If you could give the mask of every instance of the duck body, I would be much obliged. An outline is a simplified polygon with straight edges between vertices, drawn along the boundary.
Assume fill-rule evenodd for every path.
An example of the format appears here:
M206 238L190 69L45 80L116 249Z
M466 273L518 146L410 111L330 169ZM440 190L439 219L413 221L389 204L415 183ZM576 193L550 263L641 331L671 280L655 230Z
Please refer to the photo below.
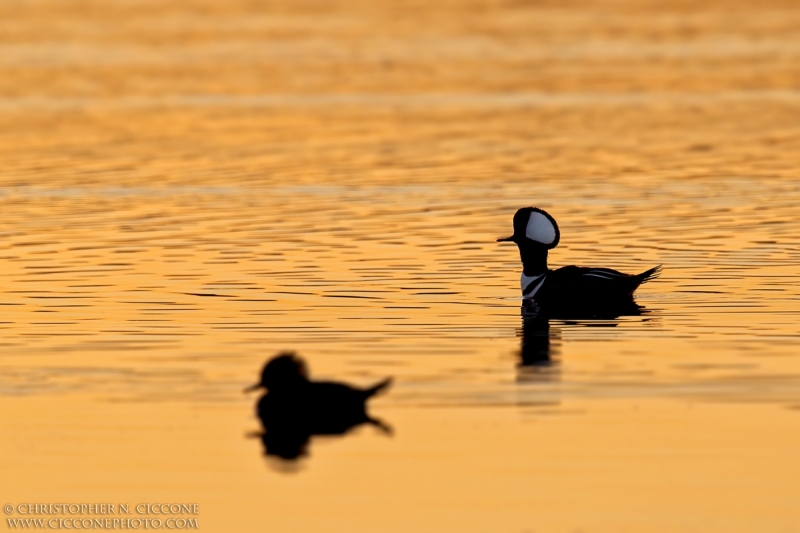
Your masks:
M369 416L366 404L371 397L386 389L391 383L390 377L369 388L359 388L342 383L310 380L305 362L293 353L283 353L268 361L262 371L260 382L245 390L255 390L264 388L268 391L256 403L256 413L265 429L261 436L266 454L292 460L306 455L309 441L313 435L342 435L362 424L373 424L388 433L391 429L380 421Z
M389 380L384 381L374 387L367 389L356 388L342 383L306 380L285 388L278 387L269 390L257 403L256 413L265 428L297 428L312 434L324 435L343 434L351 428L360 424L372 422L372 418L366 412L366 401L389 384Z
M634 291L642 284L658 276L661 270L660 265L638 274L627 274L608 268L583 267L571 265L552 270L548 268L547 261L549 250L556 247L560 240L560 232L554 218L543 210L532 207L518 209L514 217L514 234L497 242L514 242L518 246L523 269L521 280L522 296L524 300L534 301L541 306L564 308L571 306L585 308L609 306L632 302Z
M658 276L660 269L660 265L639 274L627 274L608 268L581 267L572 265L548 271L530 277L523 272L521 280L522 299L533 300L543 305L553 305L563 302L596 302L624 300L630 299L637 288L643 283Z

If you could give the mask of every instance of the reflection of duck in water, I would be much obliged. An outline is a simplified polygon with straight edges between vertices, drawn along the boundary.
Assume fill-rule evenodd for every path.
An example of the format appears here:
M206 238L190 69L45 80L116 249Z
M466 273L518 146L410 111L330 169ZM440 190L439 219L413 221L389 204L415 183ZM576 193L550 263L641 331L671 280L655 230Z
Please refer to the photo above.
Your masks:
M541 312L539 308L530 302L524 302L521 308L522 324L520 346L520 367L546 367L555 363L554 358L558 355L560 342L552 342L549 318Z
M367 389L359 389L342 383L311 381L304 361L292 353L282 353L270 360L263 369L260 382L250 387L246 391L266 388L267 392L258 400L256 412L265 430L262 436L266 454L286 459L295 459L307 454L307 445L311 435L342 435L358 425L366 423L373 424L388 432L389 428L378 420L370 417L366 411L366 400L387 388L391 382L389 378Z
M518 210L513 218L514 234L497 242L511 241L518 245L523 268L521 279L522 299L533 300L538 304L550 308L561 308L568 306L596 307L601 309L609 305L632 301L632 295L641 284L658 276L660 272L660 265L639 274L631 275L606 268L595 268L567 266L551 271L547 265L548 251L558 245L560 238L560 233L555 220L546 212L538 208L526 207Z
M554 379L558 374L557 365L560 352L560 327L551 328L550 320L554 319L562 324L570 326L593 326L614 327L617 322L606 322L622 316L638 316L648 312L645 308L636 304L632 299L627 302L616 302L599 312L596 307L574 306L570 308L563 307L554 309L541 307L533 300L524 300L521 309L522 326L520 332L520 346L519 379L523 381L533 380L537 381Z

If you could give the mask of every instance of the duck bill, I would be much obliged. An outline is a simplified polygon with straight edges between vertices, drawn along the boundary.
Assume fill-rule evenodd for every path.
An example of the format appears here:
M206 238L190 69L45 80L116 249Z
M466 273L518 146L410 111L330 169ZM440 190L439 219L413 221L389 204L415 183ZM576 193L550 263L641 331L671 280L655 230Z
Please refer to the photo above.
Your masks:
M243 389L243 393L249 393L257 390L261 388L261 384L260 383L256 383Z
M497 242L515 242L515 239L513 235L505 238L500 238L495 241Z

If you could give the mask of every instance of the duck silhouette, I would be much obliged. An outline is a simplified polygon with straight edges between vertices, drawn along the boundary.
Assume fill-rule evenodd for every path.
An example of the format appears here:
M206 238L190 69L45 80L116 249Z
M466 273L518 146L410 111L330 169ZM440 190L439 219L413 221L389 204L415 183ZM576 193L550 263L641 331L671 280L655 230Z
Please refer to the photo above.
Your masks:
M358 388L342 383L310 380L306 363L293 352L285 352L277 355L265 364L259 382L247 388L245 392L266 388L267 392L257 401L256 412L265 431L261 436L266 454L286 459L294 459L307 455L308 443L312 435L342 435L362 424L371 424L389 434L392 430L381 421L370 416L366 409L366 402L373 396L385 390L391 383L392 379L388 378L369 388Z
M523 269L520 280L523 300L531 300L542 306L561 312L579 308L582 312L594 311L616 313L616 309L633 303L633 294L640 285L658 277L661 271L660 265L638 274L627 274L608 268L566 266L553 270L549 269L547 261L549 250L556 247L560 240L560 231L554 218L544 210L532 206L518 209L513 218L514 233L509 237L497 239L498 242L514 242L518 247Z

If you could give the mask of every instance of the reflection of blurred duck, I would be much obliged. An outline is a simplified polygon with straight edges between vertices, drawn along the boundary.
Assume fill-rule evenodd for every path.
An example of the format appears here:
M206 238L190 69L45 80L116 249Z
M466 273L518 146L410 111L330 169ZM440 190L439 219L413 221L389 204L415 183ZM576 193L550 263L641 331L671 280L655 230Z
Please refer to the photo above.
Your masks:
M497 242L509 241L517 244L523 266L521 281L523 299L533 300L544 306L562 306L566 304L591 305L601 307L607 304L622 301L630 301L634 292L641 284L659 276L661 266L657 266L634 276L606 268L595 268L567 266L554 270L549 270L547 264L548 251L558 245L560 238L560 233L555 220L546 212L538 208L526 207L518 210L514 217L514 234Z
M340 435L363 423L373 424L386 431L390 431L383 423L370 417L366 411L366 400L387 388L391 382L389 378L367 389L361 389L340 383L310 381L304 361L292 353L282 353L270 360L263 369L260 382L246 389L248 391L266 387L267 393L258 400L256 412L264 426L265 432L262 437L267 454L293 460L306 454L306 446L311 435Z

